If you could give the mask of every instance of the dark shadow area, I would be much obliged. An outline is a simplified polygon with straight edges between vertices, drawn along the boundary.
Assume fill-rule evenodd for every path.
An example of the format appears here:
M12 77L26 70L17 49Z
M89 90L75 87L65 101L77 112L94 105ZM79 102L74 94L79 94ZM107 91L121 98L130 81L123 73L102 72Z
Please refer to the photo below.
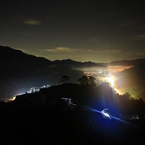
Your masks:
M127 96L120 96L114 93L110 87L105 84L99 87L95 88L90 85L86 85L70 84L66 84L58 85L43 89L36 93L30 94L26 94L21 96L17 96L16 100L8 103L0 102L0 112L1 116L0 123L1 127L0 134L2 137L0 138L1 142L6 141L11 145L18 145L22 144L27 145L39 144L43 145L47 144L52 145L57 144L86 144L84 145L93 144L118 144L143 143L144 139L144 134L142 133L145 128L144 122L145 120L144 116L145 104L142 100L134 101L136 100L129 100ZM108 107L111 115L123 119L120 115L125 116L124 119L125 123L118 120L105 118L99 113L90 110L83 107L86 106L100 111L105 108ZM71 98L73 105L61 99L62 97L67 98ZM140 119L131 119L127 116L131 116L135 114L138 115Z

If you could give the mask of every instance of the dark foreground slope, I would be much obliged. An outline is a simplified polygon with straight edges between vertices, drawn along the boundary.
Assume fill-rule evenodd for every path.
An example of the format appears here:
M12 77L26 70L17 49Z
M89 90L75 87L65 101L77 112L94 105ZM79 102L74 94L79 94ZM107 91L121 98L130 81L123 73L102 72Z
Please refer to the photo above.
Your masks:
M0 122L1 126L0 133L0 142L7 140L10 145L34 145L39 144L43 145L47 144L52 145L56 144L57 145L63 144L64 145L74 145L74 144L78 145L82 144L86 145L107 144L133 144L137 143L144 144L144 136L143 132L145 128L144 122L145 120L139 116L138 120L134 119L130 120L129 118L123 121L123 117L119 119L119 114L120 115L130 115L127 113L135 114L140 113L142 114L145 109L144 102L140 101L133 102L129 102L127 98L121 100L118 95L113 93L109 88L102 86L99 88L94 88L91 86L84 86L73 84L65 84L63 85L53 86L47 89L42 89L40 92L32 94L26 94L22 96L17 96L16 101L7 104L1 102L0 107L0 111L1 117ZM105 119L101 114L88 109L84 106L100 110L108 107L111 114L117 117L118 119ZM62 97L67 98L65 97L71 98L73 105L69 102L62 99ZM114 101L113 97L119 97Z
M145 75L145 63L143 63L141 64L136 66L129 69L123 71L116 74L116 77L117 79L115 83L117 88L118 88L123 92L128 92L132 97L133 98L137 99L142 98L144 101L145 99L145 83L144 79Z

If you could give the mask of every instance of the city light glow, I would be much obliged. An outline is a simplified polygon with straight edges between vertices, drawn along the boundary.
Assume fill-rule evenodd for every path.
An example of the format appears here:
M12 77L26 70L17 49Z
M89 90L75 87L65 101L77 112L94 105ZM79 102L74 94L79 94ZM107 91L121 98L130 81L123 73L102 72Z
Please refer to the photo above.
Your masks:
M114 81L113 76L112 76L108 78L108 80L111 85L112 88L114 85Z
M108 78L108 81L115 92L120 95L124 95L123 94L120 90L115 87L115 81L113 76L112 76Z
M115 92L119 94L119 95L123 95L123 93L116 88L114 88Z
M4 102L10 102L15 100L16 98L16 96L15 96L11 98L9 98L4 100Z

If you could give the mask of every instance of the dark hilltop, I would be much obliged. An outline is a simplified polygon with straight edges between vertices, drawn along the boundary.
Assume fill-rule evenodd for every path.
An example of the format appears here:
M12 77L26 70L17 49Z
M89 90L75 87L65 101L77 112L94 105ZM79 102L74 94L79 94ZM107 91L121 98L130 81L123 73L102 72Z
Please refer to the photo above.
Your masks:
M144 120L145 121L144 83L141 78L144 76L144 59L128 61L120 61L112 62L107 64L101 63L98 64L93 62L77 62L69 59L67 60L61 60L51 61L44 58L26 54L19 50L15 50L8 47L0 46L1 74L0 79L1 91L0 93L2 97L8 97L10 93L19 88L26 88L35 85L40 85L49 83L52 84L45 88L40 88L40 90L36 92L26 92L13 98L16 100L5 102L0 100L0 111L1 117L0 121L1 125L0 136L0 144L13 145L21 145L19 144L28 145L39 144L43 145L47 144L54 145L63 144L65 145L82 144L86 145L91 144L93 145L98 144L127 144L136 143L144 144L144 136L143 132L145 128ZM112 89L112 88L108 83L104 82L97 86L94 81L94 77L86 77L83 71L74 68L94 67L99 66L105 67L114 65L117 66L119 65L132 66L132 67L116 74L118 78L118 87L124 86L129 92L124 94L119 94ZM111 117L107 117L101 112L105 108L107 114ZM126 81L128 77L129 79L137 78L132 81ZM140 97L134 98L130 95L137 95ZM137 87L133 88L135 84Z
M83 85L77 84L65 83L60 85L52 86L48 88L41 89L38 93L26 94L19 96L12 102L7 103L1 102L0 105L0 111L1 117L0 121L1 125L0 136L0 142L6 142L11 145L26 144L28 145L39 144L43 145L48 144L52 145L53 144L72 144L86 144L84 145L93 144L91 145L100 144L118 144L139 143L143 144L144 142L143 138L144 138L143 132L145 128L144 122L145 120L144 116L145 104L141 99L137 101L129 99L127 94L122 96L113 92L111 88L106 84L100 86L96 88L91 85ZM105 117L100 111L105 108L109 108L109 112L111 119Z

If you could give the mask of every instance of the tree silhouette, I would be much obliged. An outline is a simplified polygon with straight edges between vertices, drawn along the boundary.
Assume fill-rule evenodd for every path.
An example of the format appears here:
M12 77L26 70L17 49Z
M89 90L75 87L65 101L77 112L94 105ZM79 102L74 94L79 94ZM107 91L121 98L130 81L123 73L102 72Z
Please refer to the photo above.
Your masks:
M87 76L86 75L82 76L82 77L78 79L79 83L83 85L96 85L95 80L96 79L92 76Z
M62 75L61 82L64 83L69 82L69 78L71 78L67 75Z

